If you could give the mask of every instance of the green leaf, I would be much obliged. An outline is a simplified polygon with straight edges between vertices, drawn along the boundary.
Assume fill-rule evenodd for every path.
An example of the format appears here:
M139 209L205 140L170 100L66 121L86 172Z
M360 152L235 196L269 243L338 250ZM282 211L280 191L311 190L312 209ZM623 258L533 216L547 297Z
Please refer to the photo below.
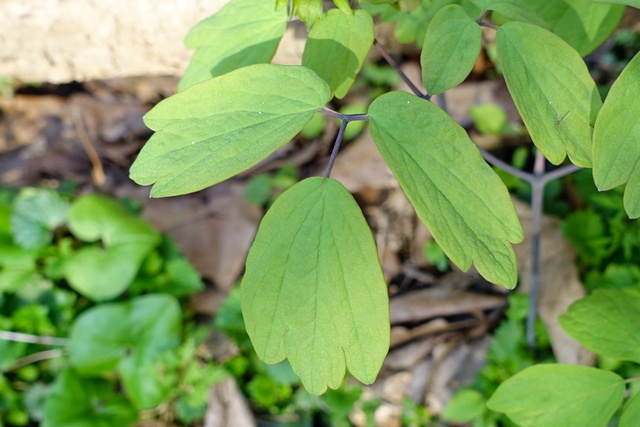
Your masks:
M202 21L192 28L185 39L185 44L188 48L196 50L179 84L180 92L195 84L248 65L270 62L285 31L288 18L286 8L276 10L273 1L255 0L232 0L214 15Z
M505 128L508 122L507 114L503 108L496 104L482 104L474 106L469 109L469 114L474 123L474 125L479 132L483 134L500 134Z
M11 233L16 244L26 249L39 249L49 244L53 236L53 230L66 222L68 206L55 191L46 189L24 188L14 200L10 221Z
M512 421L523 427L565 427L569 426L592 427L604 427L622 402L625 386L623 379L614 373L590 367L553 364L541 364L526 369L502 383L486 404L492 410L505 413Z
M323 0L293 0L293 13L298 15L299 19L303 21L307 26L313 25L317 20L321 18L323 11Z
M494 11L499 13L510 20L514 20L528 22L541 26L545 26L545 22L536 12L531 5L531 0L472 0L473 3L481 9Z
M426 224L438 243L450 259L465 271L473 262L480 273L488 280L511 288L515 286L517 278L515 255L509 242L516 243L523 239L523 232L506 188L499 178L482 158L477 148L469 138L466 132L443 111L431 103L404 92L391 92L376 99L369 108L371 134L379 149L422 221Z
M352 13L352 9L349 3L349 0L333 0L333 3L340 9L344 12L347 13Z
M87 242L101 241L104 247L89 246L80 248L66 262L64 267L66 277L71 287L83 295L95 301L110 299L122 293L131 283L145 258L160 241L160 236L151 225L127 211L119 202L99 195L88 195L77 199L72 205L69 212L69 228L76 237Z
M628 182L624 195L624 204L625 210L632 219L640 217L640 158L640 116L638 112L640 105L640 53L636 55L624 69L611 88L595 123L594 136L594 156L593 175L594 181L599 190L607 190Z
M441 416L446 420L458 422L468 422L481 415L486 410L485 403L486 398L477 390L468 389L457 392L446 407Z
M113 384L101 379L81 379L72 369L67 369L59 374L45 401L42 427L126 427L132 425L137 420L137 414L124 397L114 390Z
M366 11L358 10L353 14L346 13L338 9L330 9L323 18L314 25L309 33L302 59L302 65L314 70L319 76L327 82L336 97L343 98L347 93L363 64L367 54L374 40L373 21L370 15Z
M498 52L506 83L533 141L549 161L555 164L560 164L567 154L572 162L581 167L591 167L592 129L597 114L602 104L597 88L579 54L559 37L548 31L534 25L511 21L500 28L497 37Z
M291 140L330 98L330 90L326 83L312 71L302 66L288 66L265 64L257 64L240 69L202 83L175 95L159 103L145 117L145 123L156 132L143 148L131 168L131 179L142 185L155 184L151 192L152 197L172 196L197 191L225 180L249 168Z
M640 363L640 331L637 326L640 322L640 298L617 290L597 290L589 296L576 302L570 306L568 312L559 317L560 324L567 333L588 349L602 355L619 359Z
M162 402L167 396L171 389L157 365L159 357L165 351L176 348L180 342L181 309L176 299L166 294L153 294L140 297L121 303L104 304L87 310L77 318L71 329L69 350L71 363L80 374L95 376L116 370L122 377L127 394L139 409L152 407Z
M535 0L529 5L544 21L543 26L562 38L583 56L589 54L603 43L617 27L624 11L624 7L612 5L597 4L592 0L556 0L552 1L544 0Z
M266 363L273 364L287 358L307 390L315 394L322 394L327 387L336 388L342 383L346 367L360 381L370 384L374 381L388 350L389 342L389 313L387 291L371 232L355 200L338 181L311 177L291 187L278 198L263 219L247 260L247 269L241 287L242 308L248 333L259 357Z
M636 427L638 422L640 419L640 393L636 393L636 395L631 398L624 407L619 422L618 427Z
M598 3L609 3L625 5L631 6L636 8L640 8L640 0L590 0L590 1Z
M429 94L439 94L461 83L469 75L480 52L482 33L479 25L465 13L462 7L455 5L451 5L443 8L435 15L428 27L420 60L422 68L422 79Z

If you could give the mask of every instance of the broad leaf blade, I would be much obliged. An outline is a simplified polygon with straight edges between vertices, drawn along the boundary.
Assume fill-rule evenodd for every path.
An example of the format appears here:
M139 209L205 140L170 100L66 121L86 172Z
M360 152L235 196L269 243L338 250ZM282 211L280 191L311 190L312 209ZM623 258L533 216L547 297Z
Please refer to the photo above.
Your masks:
M591 0L589 1L600 3L605 3L618 4L631 6L636 8L640 8L640 0Z
M279 362L286 357L308 391L315 394L322 394L327 387L336 388L342 383L346 368L360 381L370 384L374 381L388 350L389 342L389 313L387 291L371 232L354 199L340 183L332 179L310 178L295 185L280 196L264 217L247 260L247 269L241 287L242 308L248 333L260 358L270 364Z
M265 64L257 64L240 69L202 83L162 101L145 116L145 123L156 132L143 148L131 168L131 179L142 185L155 184L151 192L152 197L172 196L197 191L225 180L249 168L291 140L330 98L330 88L313 71L301 66L288 66Z
M533 141L549 161L555 164L561 163L567 154L574 164L583 167L591 167L592 135L592 128L602 103L595 84L579 54L559 37L548 31L534 25L517 22L511 22L502 26L498 32L497 39L498 52L506 83Z
M326 13L325 17L314 25L309 33L302 59L302 64L313 70L328 83L336 97L343 98L347 93L362 66L374 39L373 26L373 21L369 13L357 9L354 14L346 13L338 9L331 9Z
M632 296L616 290L596 290L593 294L572 304L567 312L559 317L560 324L567 333L588 349L602 355L618 359L640 363L640 330L638 326L640 322L640 298Z
M491 10L499 13L510 20L514 20L528 22L541 26L545 26L545 22L533 8L532 8L530 0L470 0L483 10Z
M451 5L441 9L434 17L428 27L421 56L422 78L428 94L439 94L461 83L469 75L480 52L482 33L478 24L468 16L462 7L455 5Z
M636 427L638 422L640 419L640 393L636 393L627 403L624 407L623 411L621 415L620 420L618 427Z
M114 384L102 379L91 379L81 378L71 369L66 369L58 374L53 385L47 394L43 409L44 413L41 427L126 427L132 425L137 419L137 412L131 406L127 399L115 390Z
M597 4L590 0L556 0L552 1L544 0L537 0L532 2L531 7L545 21L543 26L559 36L580 53L581 56L585 56L593 51L605 41L617 27L624 11L624 7L615 5Z
M152 226L129 212L117 201L98 195L87 195L75 200L69 211L69 229L76 237L87 242L101 241L103 247L87 246L80 248L65 262L64 273L71 287L83 295L95 301L107 300L116 297L129 287L145 258L160 241L160 235Z
M67 218L67 203L63 201L59 195L53 191L46 189L24 188L14 200L10 221L11 233L16 244L25 249L39 249L50 243L53 236L53 230L64 224Z
M299 18L308 26L313 25L317 20L321 18L323 11L323 0L293 0L293 13L298 15Z
M517 278L515 255L509 242L517 243L523 239L523 232L506 188L500 179L486 163L465 131L440 109L431 103L404 92L391 92L376 99L369 108L371 133L380 151L416 210L419 217L427 226L449 258L465 271L473 262L480 273L489 281L511 288L515 286Z
M601 190L607 190L628 182L624 197L625 210L630 217L635 218L640 216L640 146L640 116L638 112L640 108L640 54L637 54L625 68L612 86L596 121L594 132L594 156L593 175L596 186Z
M272 1L256 0L232 0L214 15L202 21L191 29L185 40L185 46L196 50L179 84L179 90L181 91L195 84L248 65L270 62L286 29L287 15L286 8L275 10L275 5Z
M505 413L512 421L523 427L565 427L569 426L596 427L605 426L622 401L625 385L622 378L611 372L589 367L568 365L540 364L523 370L500 385L487 403L487 407L492 410Z

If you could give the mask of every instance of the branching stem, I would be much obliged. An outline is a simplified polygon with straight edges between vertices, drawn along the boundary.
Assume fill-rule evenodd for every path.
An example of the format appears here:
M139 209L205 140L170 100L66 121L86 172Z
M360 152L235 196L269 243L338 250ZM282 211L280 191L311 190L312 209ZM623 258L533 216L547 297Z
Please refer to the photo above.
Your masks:
M347 122L356 121L369 121L370 117L366 114L343 114L335 111L325 107L319 111L329 116L337 118L342 120L346 120Z
M0 330L0 339L4 340L37 344L57 346L69 346L69 340L65 338L52 337L48 336L42 336L22 333L9 331L4 331Z
M409 87L413 93L417 96L428 100L430 99L430 95L421 92L417 87L406 75L402 70L399 65L391 56L380 44L376 39L374 44L380 53L383 57Z
M334 165L338 152L340 148L346 127L349 121L348 119L343 119L340 126L339 131L334 144L333 148L327 167L324 177L325 179L330 177L331 171Z

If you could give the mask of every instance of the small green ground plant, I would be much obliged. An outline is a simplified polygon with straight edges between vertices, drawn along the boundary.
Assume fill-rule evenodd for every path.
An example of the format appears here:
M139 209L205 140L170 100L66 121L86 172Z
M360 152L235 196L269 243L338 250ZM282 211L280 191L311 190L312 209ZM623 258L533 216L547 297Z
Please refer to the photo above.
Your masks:
M19 191L0 190L0 425L21 426L35 421L46 427L91 426L125 427L141 419L178 420L186 424L202 418L208 401L210 386L228 374L210 358L196 351L212 329L197 325L183 309L182 298L203 289L200 277L172 241L155 230L124 204L101 195L86 195L75 199L48 189L25 188Z
M232 0L216 14L193 28L184 42L196 51L175 95L161 102L145 116L145 123L155 132L131 168L131 179L142 185L152 185L151 197L175 196L200 190L247 170L290 141L318 112L342 120L324 176L307 178L287 189L272 205L263 220L248 257L240 294L246 329L260 359L271 364L287 359L307 390L317 395L342 384L346 370L364 383L373 383L389 347L388 297L371 232L353 197L330 173L349 122L367 121L374 141L416 211L448 258L463 270L473 265L486 280L512 289L517 283L516 263L512 245L524 237L506 186L486 161L532 183L533 270L531 304L536 307L539 225L544 187L553 180L581 168L591 168L597 189L606 190L625 184L624 207L630 218L640 217L640 124L640 54L623 69L604 101L582 58L600 46L616 29L626 6L640 7L638 0L529 0L386 0L334 1L336 8L324 9L322 0ZM467 78L482 49L482 26L496 33L495 58L536 150L534 173L521 172L475 146L463 128L429 99L437 95L444 108L447 91ZM600 415L568 422L564 414L540 406L550 398L556 406L575 411L561 387L549 392L535 388L543 382L525 384L541 401L526 396L500 405L500 388L489 404L528 426L604 425L625 384L591 368L546 365L530 368L534 379L548 374L580 385L591 398L586 412L599 411ZM373 45L397 71L414 93L391 92L380 95L362 112L345 114L326 108L329 100L346 96ZM409 80L374 37L374 17L395 22L398 40L421 45L422 80L426 93ZM301 66L270 65L288 20L295 14L310 27ZM525 419L514 414L526 399L542 415ZM545 159L558 166L568 159L573 164L545 173ZM533 343L534 309L529 312L528 342ZM605 384L615 391L615 397L598 392Z

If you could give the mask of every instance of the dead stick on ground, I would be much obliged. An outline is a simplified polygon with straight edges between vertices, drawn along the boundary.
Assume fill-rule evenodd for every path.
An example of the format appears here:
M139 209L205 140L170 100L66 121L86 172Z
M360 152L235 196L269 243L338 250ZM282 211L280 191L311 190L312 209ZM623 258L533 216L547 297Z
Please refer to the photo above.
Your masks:
M92 165L92 170L91 175L93 183L97 186L100 187L104 185L106 181L103 166L96 150L87 132L81 112L78 108L72 108L72 117L77 133L82 145L88 156Z

